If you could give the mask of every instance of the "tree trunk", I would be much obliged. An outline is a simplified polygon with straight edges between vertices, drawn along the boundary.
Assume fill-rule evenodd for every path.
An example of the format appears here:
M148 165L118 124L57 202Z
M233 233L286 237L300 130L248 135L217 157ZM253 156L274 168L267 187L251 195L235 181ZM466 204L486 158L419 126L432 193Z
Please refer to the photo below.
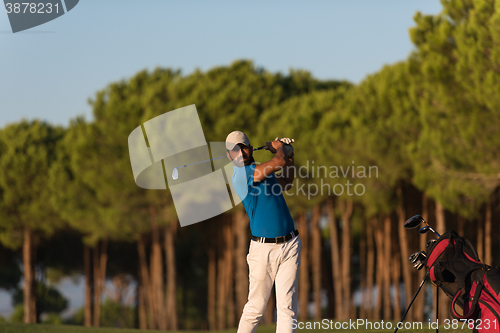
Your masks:
M345 202L342 206L342 266L343 298L344 296L343 305L343 320L350 318L352 302L351 297L351 282L352 284L351 267L352 244L350 220L352 215L353 209L353 202L350 200Z
M93 299L94 301L93 310L94 308L93 317L93 327L100 327L100 298L101 294L100 283L99 278L100 280L99 267L99 242L97 242L93 250L93 269L94 291L94 295Z
M167 274L166 277L166 291L167 289L166 298L166 321L165 325L167 329L176 331L178 330L177 315L176 275L175 243L174 241L177 229L177 221L173 221L165 228L165 262Z
M311 220L311 242L312 240L311 257L310 255L312 266L312 278L314 305L314 319L319 320L322 318L321 301L321 249L322 251L321 233L319 225L320 213L320 206L316 204L313 208L313 214Z
M100 264L99 270L100 276L99 278L100 282L101 294L104 290L105 286L106 273L107 261L107 255L108 239L106 238L105 237L101 243L101 246L99 260L99 266Z
M476 224L477 228L477 242L476 249L479 257L483 262L484 258L484 254L483 250L484 246L484 232L483 221L480 219L478 219Z
M400 287L401 273L401 262L399 257L400 255L399 251L396 251L396 249L392 249L392 254L390 258L390 263L392 267L392 284L394 287L395 292L394 294L395 296L393 310L393 320L399 320L401 317Z
M92 291L93 293L92 275L91 249L87 244L84 244L84 267L85 283L84 316L84 326L88 327L92 327Z
M449 311L450 299L439 289L440 294L439 295L439 318L440 322L445 319L450 318ZM437 232L441 234L446 231L445 212L444 208L440 202L436 202L436 210Z
M138 321L138 325L139 329L143 330L147 330L147 317L146 310L147 306L146 299L146 294L142 276L141 269L139 265L138 272L138 283L136 288L137 292L136 299L137 297L137 307L136 312Z
M33 234L31 229L26 226L23 232L23 268L24 288L23 292L24 310L24 323L36 323L36 285L33 253L34 255L33 246Z
M366 288L367 276L366 271L367 267L366 242L366 237L365 239L366 233L361 232L360 236L359 247L359 257L360 285L360 297L361 295L360 307L359 318L367 319L366 310L366 299L367 295ZM365 230L367 228L362 228Z
M160 229L157 222L157 216L155 207L150 209L152 230L152 239L150 276L151 280L151 292L150 297L153 297L155 323L156 329L165 330L165 322L164 317L165 317L163 284L164 278L163 270L162 251L160 236Z
M246 261L246 256L248 252L249 242L247 235L247 231L249 223L249 220L244 210L238 210L234 215L235 234L236 242L236 272L235 270L236 278L236 313L240 315L247 300L249 289L249 284L248 265Z
M385 290L383 299L384 301L384 320L390 320L393 314L391 311L391 272L391 268L394 269L392 261L393 261L392 254L391 243L391 220L389 215L386 215L383 220L384 232L381 236L382 245L384 249L384 264L383 268L384 278L384 290Z
M465 224L465 218L459 215L457 217L458 227L458 231L459 235L464 236L465 234L464 230Z
M151 295L150 279L147 260L146 251L145 238L142 234L138 239L137 245L138 247L138 251L141 289L144 308L140 310L140 316L141 320L145 320L144 316L145 315L148 325L147 325L149 329L155 329L154 318L154 304ZM142 327L146 326L146 321L139 325ZM144 315L141 315L143 311Z
M235 325L235 315L234 292L234 287L233 289L234 281L234 264L233 266L234 258L233 254L234 248L234 240L233 233L232 220L231 216L227 216L227 222L225 227L226 249L226 257L225 261L226 265L226 288L227 314L227 324L229 328L233 328Z
M217 281L216 276L216 256L215 249L211 246L208 250L208 267L207 271L208 285L208 296L207 309L209 329L213 331L217 329L216 320L216 313L215 308L216 304L215 299L216 301L216 285Z
M413 290L411 270L412 268L407 261L409 257L409 246L407 236L407 231L404 227L404 223L406 220L406 214L404 206L404 201L402 185L401 183L397 188L396 193L397 193L398 201L397 209L399 241L400 245L401 262L405 292L405 304L409 303L413 296ZM407 321L413 321L413 313L410 311L407 315Z
M107 246L108 240L106 238L101 241L97 243L94 249L93 255L94 295L94 306L93 321L94 327L100 327L101 296L105 285L106 268L107 258Z
M484 243L484 250L485 254L484 261L487 265L491 265L493 264L492 260L491 243L491 237L492 229L491 231L492 221L492 217L491 202L486 203L485 221L485 225L484 232L485 236Z
M300 236L302 243L301 260L301 264L299 270L299 282L298 313L298 317L300 321L304 321L308 319L309 288L308 245L308 232L307 219L305 213L301 213L299 216L299 228Z
M366 302L367 314L368 319L375 319L373 316L373 302L374 282L375 250L373 240L373 232L372 221L368 219L366 235L367 239L367 266L366 275L367 280L366 285L367 293Z
M379 233L381 232L377 223L377 218L370 219L371 220L375 242L376 252L376 258L375 283L377 290L375 304L373 308L372 317L373 320L378 320L381 318L382 306L382 296L383 280L383 276L382 271L383 263L382 259L383 251L380 247L380 238Z
M384 245L383 236L383 232L379 219L377 225L374 229L375 233L375 237L377 252L377 296L376 309L377 319L381 318L385 318L387 315L386 300L389 294L386 289L387 286L386 281L386 271L388 270L386 266L387 261L385 257ZM390 302L389 304L389 312L390 310Z
M331 248L332 273L333 279L333 286L335 301L335 319L339 320L342 319L343 297L343 293L341 281L340 261L339 244L339 239L338 234L337 223L334 211L334 201L330 198L327 203L327 211L329 222L329 228Z
M218 330L222 330L226 328L226 316L227 292L227 287L226 272L225 268L226 264L226 257L227 259L226 251L228 251L226 244L224 244L225 237L223 231L219 247L217 265L217 281L218 287L217 298L217 318ZM222 224L221 228L224 232L226 223L225 219L222 219Z
M441 234L442 234L446 231L445 212L445 211L441 203L440 202L436 202L436 210L435 215L436 213L436 218L437 226L436 224L437 229L436 231Z

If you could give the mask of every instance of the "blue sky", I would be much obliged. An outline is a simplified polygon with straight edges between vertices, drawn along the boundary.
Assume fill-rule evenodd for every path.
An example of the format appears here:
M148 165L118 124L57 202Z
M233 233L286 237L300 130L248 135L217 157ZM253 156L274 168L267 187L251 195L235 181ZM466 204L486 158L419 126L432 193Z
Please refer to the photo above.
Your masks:
M358 84L367 74L376 72L384 65L405 59L413 48L407 30L414 25L413 18L416 11L435 15L442 9L439 0L374 0L258 1L102 0L81 0L73 10L57 19L24 32L12 34L6 12L0 14L0 127L19 120L39 118L57 124L67 125L70 118L84 114L91 120L91 112L86 100L111 82L126 78L145 68L150 70L158 66L176 68L187 74L198 68L207 70L214 66L227 65L237 59L250 59L267 70L287 73L290 68L309 70L316 77L322 79L346 79ZM61 289L71 301L71 309L82 305L83 287L81 283L77 286L61 285ZM11 311L9 295L0 291L0 315L8 316Z
M442 9L439 0L371 0L341 1L337 0L297 1L173 1L159 0L136 1L118 0L81 0L73 10L57 19L26 31L12 34L6 13L0 15L0 126L26 118L38 118L65 125L78 114L86 114L90 120L91 111L86 100L111 82L126 78L145 68L166 67L179 68L187 75L196 68L206 70L217 65L227 65L238 58L250 59L267 70L287 73L290 68L309 70L316 77L323 79L346 79L356 83L368 74L378 71L383 65L405 59L413 47L408 36L408 30L412 25L416 10L434 15Z

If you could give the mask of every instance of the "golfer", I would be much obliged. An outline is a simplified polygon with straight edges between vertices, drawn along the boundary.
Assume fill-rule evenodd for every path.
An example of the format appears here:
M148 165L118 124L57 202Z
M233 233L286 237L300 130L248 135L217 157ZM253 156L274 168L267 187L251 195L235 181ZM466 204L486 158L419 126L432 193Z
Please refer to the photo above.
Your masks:
M248 138L243 132L235 131L226 136L227 157L234 163L234 171L232 179L234 189L242 201L250 220L250 227L252 234L247 260L249 267L249 290L248 301L244 307L238 328L238 333L245 333L256 332L257 326L264 313L274 283L275 283L277 310L277 333L295 332L291 324L297 316L298 272L300 264L300 255L302 244L282 193L283 188L287 190L291 187L294 177L294 167L293 150L288 145L292 140L285 138L266 143L266 149L274 154L273 159L256 166L253 156L253 149ZM274 175L278 170L282 170L281 175Z

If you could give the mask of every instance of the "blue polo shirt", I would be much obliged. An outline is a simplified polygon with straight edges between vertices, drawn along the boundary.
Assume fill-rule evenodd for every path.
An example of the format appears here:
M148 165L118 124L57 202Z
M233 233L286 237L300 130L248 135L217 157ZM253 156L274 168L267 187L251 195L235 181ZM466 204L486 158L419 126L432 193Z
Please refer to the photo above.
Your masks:
M274 173L264 180L260 182L254 183L253 179L255 171L255 164L243 167L233 167L234 171L232 179L234 189L242 201L250 220L250 227L253 236L271 238L285 236L294 230L294 224L285 200L283 196L281 187L275 177Z

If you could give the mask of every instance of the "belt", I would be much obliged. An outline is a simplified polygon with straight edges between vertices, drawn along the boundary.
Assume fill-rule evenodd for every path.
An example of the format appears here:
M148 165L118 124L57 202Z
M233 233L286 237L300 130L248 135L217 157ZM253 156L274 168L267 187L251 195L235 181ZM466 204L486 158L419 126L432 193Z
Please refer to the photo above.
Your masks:
M285 236L283 236L272 238L268 238L262 237L252 236L252 240L257 242L264 243L273 243L277 244L286 242L297 236L299 234L298 230L294 230Z

